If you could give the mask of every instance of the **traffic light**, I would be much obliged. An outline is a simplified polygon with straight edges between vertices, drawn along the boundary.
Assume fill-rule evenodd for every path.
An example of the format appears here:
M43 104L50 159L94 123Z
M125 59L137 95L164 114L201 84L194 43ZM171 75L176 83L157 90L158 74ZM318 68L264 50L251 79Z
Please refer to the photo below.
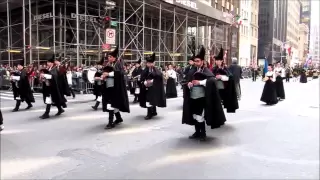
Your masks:
M110 24L111 18L110 16L104 16L106 17L102 17L98 18L99 27L104 29L108 28Z

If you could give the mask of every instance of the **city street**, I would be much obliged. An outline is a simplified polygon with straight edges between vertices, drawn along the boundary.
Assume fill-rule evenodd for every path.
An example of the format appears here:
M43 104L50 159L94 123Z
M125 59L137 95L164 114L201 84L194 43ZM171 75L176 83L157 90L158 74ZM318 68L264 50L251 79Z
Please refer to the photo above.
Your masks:
M68 107L62 116L44 120L38 118L45 110L41 95L37 94L36 102L33 109L28 111L10 112L14 107L15 102L9 98L0 98L5 128L1 133L1 179L223 179L319 179L319 81L315 80L302 84L297 82L285 83L286 99L274 106L265 106L260 100L264 83L260 81L254 82L248 79L241 82L242 96L240 103L240 109L234 114L226 114L227 118L226 125L221 128L212 130L207 127L208 142L202 142L187 139L194 131L193 127L181 124L182 106L183 101L181 91L178 98L167 100L167 108L158 108L158 115L155 119L146 121L142 118L146 115L146 109L140 108L137 104L131 105L131 114L123 113L124 123L111 130L103 129L108 120L108 114L101 111L93 111L91 107L94 103L94 95L78 95L75 99L69 98ZM1 97L10 97L8 92L1 91ZM58 112L53 106L51 116ZM23 109L27 104L21 104ZM131 103L134 98L130 97Z

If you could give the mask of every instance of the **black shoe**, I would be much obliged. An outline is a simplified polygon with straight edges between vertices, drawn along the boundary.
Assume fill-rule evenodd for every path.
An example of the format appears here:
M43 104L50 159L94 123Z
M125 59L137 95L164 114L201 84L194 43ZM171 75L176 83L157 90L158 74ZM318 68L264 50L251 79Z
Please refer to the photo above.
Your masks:
M198 132L195 132L193 135L189 136L189 139L198 139L200 136Z
M115 126L113 123L111 124L107 124L104 129L113 129Z
M12 112L16 112L20 110L18 108L14 108L12 111Z
M149 120L152 119L152 116L148 116L148 115L144 117L145 120Z
M199 123L196 123L195 126L195 133L193 135L189 136L189 139L196 139L200 138L200 128Z
M49 114L44 114L38 118L42 119L48 119L50 117Z
M116 119L113 124L116 125L117 125L123 122L123 120L121 116L120 112L116 112L118 113L115 113Z
M93 109L96 110L97 110L97 107L96 106L92 106Z
M153 106L152 108L151 115L153 116L157 116L156 106Z
M152 119L153 115L152 111L152 107L148 107L147 110L147 116L143 119L148 120Z
M200 140L201 141L206 141L207 136L206 135L206 127L205 122L201 122L203 123L199 123L200 133L199 141Z
M54 116L58 116L65 112L62 108L61 110L58 110L58 113Z
M27 110L33 107L33 105L31 104L29 105L25 108Z
M109 111L109 121L107 125L106 124L105 129L111 129L115 127L113 120L114 120L114 111Z

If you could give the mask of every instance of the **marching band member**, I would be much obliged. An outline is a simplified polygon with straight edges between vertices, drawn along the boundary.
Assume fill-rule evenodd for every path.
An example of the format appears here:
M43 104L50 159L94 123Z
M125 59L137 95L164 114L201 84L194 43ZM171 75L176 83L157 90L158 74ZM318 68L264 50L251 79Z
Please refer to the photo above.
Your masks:
M56 106L59 112L55 115L58 116L65 112L61 106L65 105L66 101L62 92L59 88L59 72L58 68L54 65L54 54L52 58L51 58L47 61L47 65L48 69L44 69L40 70L40 76L42 83L43 87L42 90L44 103L46 104L46 108L45 113L41 116L39 117L42 119L46 119L50 117L49 115L51 107L52 106Z
M272 65L269 65L268 67L268 71L265 75L264 82L265 80L265 83L261 98L260 99L261 101L266 103L268 105L273 105L278 103L277 94L275 85L274 81L275 81L274 77L274 73L272 69Z
M174 71L172 66L173 65L169 64L168 69L168 71L166 72L168 76L166 87L166 97L169 98L176 98L177 96L177 92L176 85L177 75L175 71Z
M16 105L14 109L11 111L15 112L18 111L22 101L23 102L25 101L27 104L28 105L26 109L29 109L33 107L32 105L35 101L29 82L27 75L27 70L23 67L24 63L24 60L20 61L17 66L17 71L12 73L11 78L12 87L14 98L15 101L16 99Z
M102 67L104 63L105 59L105 57L102 57L101 61L98 63L97 67L97 71L94 76L94 78L93 93L96 97L96 104L93 106L91 107L96 111L99 105L102 101L102 88L103 84L102 77Z
M184 94L183 107L182 124L195 125L195 133L188 138L192 139L199 139L202 141L206 140L206 124L212 128L217 128L224 124L226 120L224 112L221 104L221 100L216 85L216 81L212 72L208 68L204 66L205 50L203 45L200 50L199 54L194 57L194 62L195 68L190 69L187 76L185 76L189 79L186 79L187 83L183 86Z
M134 95L134 99L133 103L137 103L138 102L138 98L140 93L140 86L141 82L140 80L142 71L141 64L141 58L135 63L134 70L132 72L131 77L132 87L131 85L132 90L130 91L132 91Z
M155 56L154 52L151 57L147 58L146 68L143 71L141 75L141 90L139 98L140 106L144 108L147 108L147 115L144 120L148 120L157 115L157 112L156 107L166 107L166 99L164 90L163 77L162 72L154 66Z
M66 73L66 69L65 65L61 65L61 57L57 58L55 58L54 65L55 63L55 68L59 69L58 70L58 83L59 89L61 92L63 100L64 98L65 103L62 104L62 107L65 108L67 107L66 103L67 101L64 95L69 96L71 96L70 90L67 79Z
M127 90L125 85L124 68L122 60L117 59L118 51L118 46L116 49L108 55L108 64L104 67L102 77L105 81L102 92L102 97L103 105L106 105L106 107L103 107L103 111L109 112L109 121L105 128L106 129L112 129L117 125L123 122L120 112L130 112L128 98ZM116 119L114 122L114 115Z
M274 67L274 72L273 76L275 77L273 77L275 80L275 85L277 93L278 100L284 100L285 98L285 92L283 84L283 79L285 76L285 70L282 68L280 63L278 62L276 65L275 69Z
M227 112L234 112L239 108L238 103L238 99L236 91L235 83L232 75L224 64L224 62L223 58L224 52L223 48L221 48L219 54L215 57L215 61L216 65L212 70L213 74L214 74L216 79L217 79L217 87L219 90L219 94L224 106L227 110Z

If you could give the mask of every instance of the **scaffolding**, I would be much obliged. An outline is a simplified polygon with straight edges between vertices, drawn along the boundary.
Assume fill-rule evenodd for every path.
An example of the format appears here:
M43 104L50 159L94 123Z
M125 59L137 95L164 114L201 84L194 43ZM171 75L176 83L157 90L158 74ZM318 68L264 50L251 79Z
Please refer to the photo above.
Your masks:
M12 65L14 65L16 60L23 58L27 60L26 64L37 63L39 64L45 60L47 54L62 54L66 61L70 62L74 65L84 64L89 65L100 59L102 52L106 51L105 47L106 39L106 29L101 27L101 23L98 19L108 16L116 23L111 26L106 27L116 30L116 43L111 45L111 47L119 46L119 54L121 58L129 62L135 61L141 57L142 59L154 52L156 53L158 65L163 65L168 63L181 64L185 63L192 54L191 47L193 43L198 47L202 44L207 50L207 60L209 60L209 55L214 54L222 47L226 49L230 49L230 47L237 47L237 39L233 36L232 29L230 25L218 20L157 0L116 0L112 1L100 0L21 0L23 4L19 7L14 7L10 0L6 0L0 7L6 6L7 10L0 13L0 62ZM232 52L231 56L236 57L236 52Z

